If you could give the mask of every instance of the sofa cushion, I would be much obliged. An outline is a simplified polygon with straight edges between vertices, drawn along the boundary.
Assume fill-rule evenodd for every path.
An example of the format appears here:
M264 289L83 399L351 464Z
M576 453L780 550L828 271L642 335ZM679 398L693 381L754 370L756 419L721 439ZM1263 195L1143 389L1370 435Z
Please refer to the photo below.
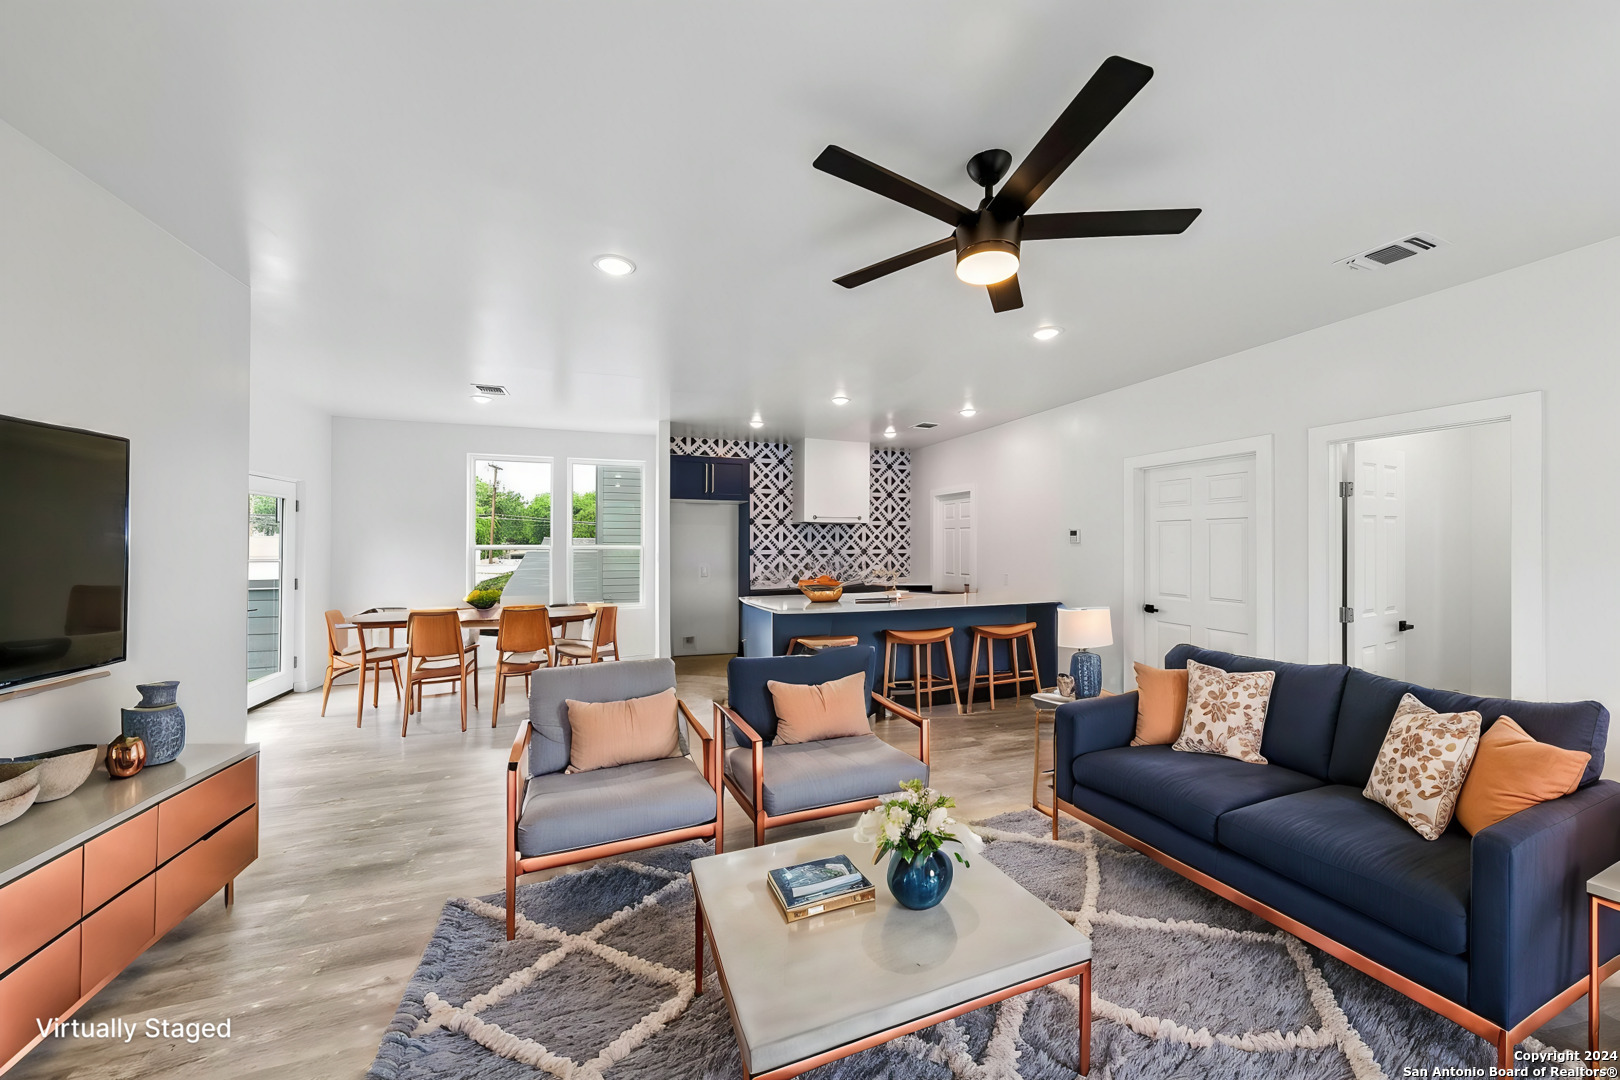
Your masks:
M1218 755L1178 752L1165 745L1119 747L1082 755L1075 759L1072 772L1076 783L1097 790L1143 809L1207 842L1215 843L1217 822L1221 815L1236 808L1317 787L1319 780L1279 766L1256 764Z
M527 858L714 822L717 811L717 793L690 759L680 756L572 774L557 772L534 776L528 783L516 835L518 850Z
M529 700L529 722L534 730L530 748L530 772L536 775L562 772L570 763L571 729L568 718L568 701L607 702L652 696L676 685L674 663L668 657L543 669L533 672ZM682 754L687 753L686 724L677 723L677 736Z
M812 742L768 746L763 748L763 810L771 816L876 797L899 791L901 781L916 779L928 783L929 766L871 734L860 736L828 739ZM726 774L752 798L753 780L751 747L729 749L725 759Z
M1231 672L1276 671L1261 749L1268 762L1325 781L1329 776L1329 761L1332 754L1341 696L1349 669L1339 665L1313 665L1291 664L1178 644L1165 657L1165 668L1184 668L1188 659ZM1393 704L1386 716L1393 716ZM1366 766L1370 774L1371 757Z
M1471 877L1471 838L1459 827L1453 827L1432 842L1424 839L1400 819L1350 786L1328 785L1234 810L1222 816L1217 828L1217 843L1442 952L1460 956L1468 950Z
M1328 775L1330 783L1363 787L1367 782L1380 747L1403 694L1410 693L1436 712L1480 712L1484 732L1501 716L1510 715L1536 741L1592 755L1582 775L1582 786L1599 778L1603 769L1609 719L1608 709L1594 701L1566 702L1532 702L1475 696L1425 688L1358 670L1351 670L1345 683Z
M768 687L770 681L804 684L820 684L859 672L866 674L863 692L863 715L870 715L876 653L872 646L853 646L826 650L810 655L751 657L734 657L727 664L727 703L767 744L775 738L777 724L775 704ZM730 745L740 745L747 741L728 722L726 742Z

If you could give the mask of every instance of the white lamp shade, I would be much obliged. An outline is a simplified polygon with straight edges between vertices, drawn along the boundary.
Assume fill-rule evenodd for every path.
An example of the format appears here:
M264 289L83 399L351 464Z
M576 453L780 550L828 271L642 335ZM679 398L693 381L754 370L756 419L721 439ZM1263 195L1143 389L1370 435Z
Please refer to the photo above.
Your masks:
M1058 645L1064 648L1081 649L1108 646L1113 643L1110 607L1094 607L1090 608L1058 608Z

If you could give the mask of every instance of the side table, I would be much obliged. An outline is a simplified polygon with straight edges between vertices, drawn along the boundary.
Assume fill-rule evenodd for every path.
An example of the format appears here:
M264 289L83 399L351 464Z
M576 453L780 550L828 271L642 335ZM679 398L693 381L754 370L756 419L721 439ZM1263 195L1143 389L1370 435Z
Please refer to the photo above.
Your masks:
M1620 911L1620 863L1617 863L1588 880L1586 888L1589 896L1589 968L1588 1001L1589 1017L1588 1028L1589 1050L1596 1051L1599 1047L1599 1031L1601 1015L1599 1004L1600 987L1605 975L1599 952L1599 912L1604 909Z
M1032 790L1032 807L1051 817L1053 825L1053 838L1057 839L1059 823L1055 797L1055 769L1053 765L1053 738L1043 738L1043 724L1055 722L1055 713L1058 707L1076 699L1064 697L1053 688L1033 694L1031 698L1035 706L1033 779ZM1052 777L1053 791L1053 801L1049 805L1040 801L1040 790L1042 778ZM1098 696L1113 696L1108 690L1101 690Z

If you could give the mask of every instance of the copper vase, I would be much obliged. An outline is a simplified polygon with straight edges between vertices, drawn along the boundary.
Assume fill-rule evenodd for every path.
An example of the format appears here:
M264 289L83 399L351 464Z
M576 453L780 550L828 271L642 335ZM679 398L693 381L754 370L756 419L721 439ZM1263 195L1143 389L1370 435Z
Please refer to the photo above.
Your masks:
M133 776L141 770L145 764L147 753L144 741L136 736L120 735L107 746L106 763L109 774L115 778L127 778Z

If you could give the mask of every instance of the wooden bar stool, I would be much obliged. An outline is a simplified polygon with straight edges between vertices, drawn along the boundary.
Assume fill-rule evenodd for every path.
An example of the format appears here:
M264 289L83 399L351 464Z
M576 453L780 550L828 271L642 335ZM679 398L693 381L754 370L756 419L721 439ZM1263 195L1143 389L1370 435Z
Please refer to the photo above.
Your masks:
M1040 691L1041 685L1035 653L1035 622L969 627L973 637L970 664L968 711L971 712L977 683L980 678L978 659L981 642L986 644L986 673L983 677L989 689L990 709L995 709L995 686L1011 684L1015 689L1015 699L1021 697L1021 684L1025 681L1033 681L1035 691ZM997 673L994 663L994 645L995 641L1006 641L1009 657L1009 668ZM1016 645L1021 638L1027 645L1030 665L1027 670L1019 668Z
M795 647L802 647L809 653L813 654L828 648L854 646L859 644L859 637L855 635L812 635L791 638L788 643L783 655L793 655Z
M883 697L893 697L897 692L910 692L919 711L924 707L923 696L928 695L930 707L935 694L949 687L959 714L962 709L951 643L954 627L914 631L888 630L884 632L885 652ZM894 678L894 651L897 646L912 648L912 676L909 680ZM942 642L944 646L948 677L935 676L933 672L933 646Z

